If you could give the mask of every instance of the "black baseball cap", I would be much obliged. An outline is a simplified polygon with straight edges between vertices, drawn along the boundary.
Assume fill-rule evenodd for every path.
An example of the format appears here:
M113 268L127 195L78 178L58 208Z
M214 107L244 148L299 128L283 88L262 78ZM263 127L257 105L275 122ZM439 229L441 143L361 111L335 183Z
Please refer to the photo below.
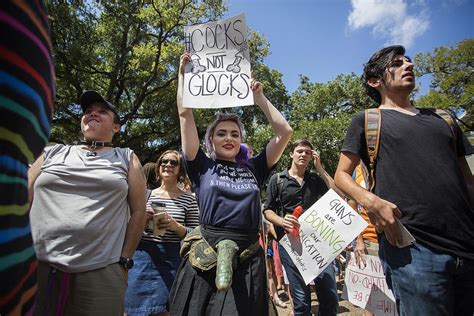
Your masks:
M82 94L80 98L80 104L83 111L84 113L88 107L93 103L95 102L99 102L104 104L114 113L116 121L120 123L120 118L115 108L115 106L103 98L98 92L91 90L87 90L82 93Z

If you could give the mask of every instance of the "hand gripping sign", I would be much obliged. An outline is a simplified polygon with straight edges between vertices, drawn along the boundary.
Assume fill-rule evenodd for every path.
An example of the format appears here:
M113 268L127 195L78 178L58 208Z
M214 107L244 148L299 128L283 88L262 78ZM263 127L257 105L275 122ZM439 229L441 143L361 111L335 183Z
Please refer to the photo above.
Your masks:
M194 108L218 108L254 105L253 95L250 86L251 75L250 66L250 57L247 39L247 28L244 14L239 15L228 19L203 24L185 27L185 40L186 50L191 54L191 62L185 67L183 101L184 106Z
M345 202L334 190L331 189L299 217L300 229L298 237L291 234L286 235L279 241L288 253L301 274L307 285L324 270L346 247L349 243L367 227L367 224L362 217Z

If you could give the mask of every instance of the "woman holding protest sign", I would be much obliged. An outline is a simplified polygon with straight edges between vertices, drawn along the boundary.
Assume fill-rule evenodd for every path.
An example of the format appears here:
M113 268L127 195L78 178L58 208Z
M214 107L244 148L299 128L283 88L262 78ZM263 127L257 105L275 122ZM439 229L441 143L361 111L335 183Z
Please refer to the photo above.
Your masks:
M261 220L260 205L260 188L281 156L292 134L292 129L283 117L264 95L261 83L252 80L250 88L253 92L256 103L267 118L275 134L262 153L249 159L241 150L244 129L239 117L232 114L220 114L207 130L205 138L208 157L200 147L200 142L192 110L183 106L184 67L190 60L190 54L184 53L181 57L179 72L177 96L177 104L180 121L182 146L186 163L186 167L198 200L201 226L185 238L181 251L184 259L177 274L170 296L170 313L176 315L268 315L268 298L265 273L265 256L258 244L258 233Z

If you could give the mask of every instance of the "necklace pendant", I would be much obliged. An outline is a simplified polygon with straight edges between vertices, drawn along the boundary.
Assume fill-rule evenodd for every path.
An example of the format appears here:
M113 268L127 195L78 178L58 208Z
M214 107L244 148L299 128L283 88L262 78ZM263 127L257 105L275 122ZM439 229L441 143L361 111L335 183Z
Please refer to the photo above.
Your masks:
M87 152L86 155L88 157L93 157L97 156L97 152L91 151L93 152Z

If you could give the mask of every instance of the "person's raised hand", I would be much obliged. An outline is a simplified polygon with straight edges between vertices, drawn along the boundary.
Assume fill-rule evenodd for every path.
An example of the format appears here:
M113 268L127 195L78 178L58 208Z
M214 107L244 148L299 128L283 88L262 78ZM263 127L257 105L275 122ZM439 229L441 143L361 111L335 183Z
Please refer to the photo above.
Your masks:
M251 80L250 87L254 95L254 99L255 98L263 97L263 87L262 83L252 78Z
M314 168L315 166L316 170L320 170L321 167L322 169L321 160L319 154L316 152L318 151L312 150L312 155L314 163Z
M191 57L189 53L188 52L184 52L180 57L179 72L179 73L183 75L184 73L185 65L189 62L191 61Z

